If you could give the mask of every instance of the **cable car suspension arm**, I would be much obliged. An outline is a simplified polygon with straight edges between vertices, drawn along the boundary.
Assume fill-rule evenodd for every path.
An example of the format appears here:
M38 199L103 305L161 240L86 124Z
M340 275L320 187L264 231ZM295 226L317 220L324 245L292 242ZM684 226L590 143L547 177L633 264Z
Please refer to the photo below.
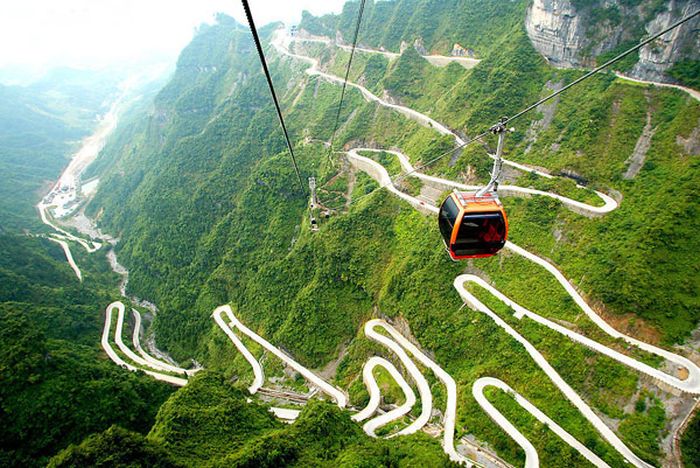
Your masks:
M504 142L506 133L514 131L514 128L507 128L504 124L508 121L508 117L502 117L500 121L489 130L492 133L498 135L498 140L497 149L491 174L491 178L488 184L476 192L476 197L480 197L490 192L497 192L499 180L501 174L503 162L502 157Z

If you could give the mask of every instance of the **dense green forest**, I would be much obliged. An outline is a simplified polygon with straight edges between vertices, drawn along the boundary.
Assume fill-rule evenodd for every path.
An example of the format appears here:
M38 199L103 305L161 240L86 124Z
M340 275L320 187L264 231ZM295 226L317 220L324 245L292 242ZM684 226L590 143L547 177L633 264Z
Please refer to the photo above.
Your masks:
M377 440L366 437L359 426L350 420L348 413L327 402L312 401L305 407L297 421L288 426L277 421L264 405L247 402L244 393L232 387L228 381L219 374L202 371L188 385L170 398L158 413L155 424L146 438L117 427L112 427L102 433L92 436L79 445L73 445L52 459L49 466L68 467L104 465L175 466L267 467L287 466L304 467L363 466L367 467L386 466L453 466L437 444L424 434L389 440Z
M525 454L481 409L471 392L472 382L483 376L500 377L614 467L624 462L513 339L484 315L463 307L451 281L462 272L478 273L523 306L656 367L663 365L654 355L630 349L599 331L546 271L508 251L490 259L454 264L445 254L434 221L378 187L366 174L352 170L338 153L326 158L340 87L304 73L305 64L265 48L303 175L317 177L322 202L337 209L316 234L309 231L306 191L299 189L248 29L222 14L215 23L201 26L178 60L176 73L158 93L130 110L87 175L101 175L100 189L86 209L102 230L120 239L114 250L129 271L129 293L159 305L154 327L159 346L181 362L193 357L207 368L179 390L116 367L98 348L104 308L119 297L117 276L110 271L103 254L73 249L85 279L78 283L58 246L42 238L2 234L28 224L40 185L56 176L70 145L89 128L80 111L66 121L35 112L37 96L15 88L0 88L0 98L15 107L24 140L36 134L46 160L11 149L20 142L0 133L3 173L20 179L25 159L38 166L2 215L0 273L0 341L5 352L0 361L0 464L13 466L46 464L54 466L116 465L193 466L448 466L439 441L424 434L387 440L369 439L347 413L328 403L311 399L294 425L280 424L261 401L246 402L251 369L210 317L214 307L229 303L244 323L312 369L338 365L331 381L348 392L352 406L361 407L369 398L360 374L368 356L388 353L363 335L362 323L377 316L399 323L458 383L457 439L468 435L488 443L507 462L521 466ZM564 176L553 181L509 168L503 179L598 204L593 188L614 195L621 208L598 219L582 216L547 198L503 198L511 221L511 241L555 263L590 302L620 330L667 347L684 342L700 320L700 262L696 189L700 176L696 139L700 105L680 91L638 86L604 73L517 121L506 145L506 157ZM397 59L357 52L349 79L433 117L467 138L482 132L503 115L510 115L584 72L553 69L533 48L522 25L527 2L431 2L369 2L360 35L362 44L399 51L402 40L410 44ZM473 292L536 347L572 387L609 422L632 449L651 464L664 463L668 394L620 363L596 353L526 319L515 319L510 310L476 287ZM454 140L364 99L356 89L348 89L334 149L364 146L401 149L416 165L453 148ZM579 466L586 460L501 391L487 391L488 399L535 444L543 466ZM471 183L485 180L491 165L486 153L496 142L489 139L431 165L427 172ZM349 37L359 3L349 1L340 15L304 16L301 26L316 34ZM427 51L447 54L455 42L472 49L482 62L469 71L456 64L440 68L430 65L411 44L420 36ZM296 43L295 52L317 57L323 69L342 76L349 53L335 47ZM250 346L269 377L289 388L305 391L304 383L255 346ZM646 125L654 132L639 172L627 178L629 160ZM697 462L697 418L682 444L688 467ZM437 408L445 408L445 389L427 372ZM395 175L401 168L389 152L371 154ZM422 184L408 177L402 184L407 193L419 193ZM692 77L693 63L679 65L673 73ZM279 24L259 29L267 45ZM399 393L382 377L389 403ZM97 94L86 99L87 107L101 105ZM62 87L69 98L80 85Z
M0 355L0 465L9 467L44 466L51 456L72 443L77 443L90 434L104 430L115 424L143 433L148 431L160 406L172 392L172 388L148 377L127 372L114 365L101 351L99 344L104 314L99 313L115 295L116 289L97 286L101 284L117 284L107 265L83 254L79 256L85 281L80 283L66 263L62 248L46 239L6 234L0 236L0 248L3 254L0 260L0 347L3 351Z

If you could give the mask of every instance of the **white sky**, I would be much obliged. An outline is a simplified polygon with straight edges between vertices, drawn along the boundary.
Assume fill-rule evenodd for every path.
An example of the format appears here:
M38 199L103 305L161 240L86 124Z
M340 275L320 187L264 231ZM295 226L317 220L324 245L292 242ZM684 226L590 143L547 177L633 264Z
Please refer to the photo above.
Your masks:
M0 5L0 67L11 66L45 67L61 65L88 68L97 68L126 60L133 61L156 55L175 55L188 43L197 24L211 20L215 12L225 12L246 26L245 17L239 0L1 0ZM345 0L249 0L255 21L258 27L273 21L298 22L304 9L317 15L341 10Z

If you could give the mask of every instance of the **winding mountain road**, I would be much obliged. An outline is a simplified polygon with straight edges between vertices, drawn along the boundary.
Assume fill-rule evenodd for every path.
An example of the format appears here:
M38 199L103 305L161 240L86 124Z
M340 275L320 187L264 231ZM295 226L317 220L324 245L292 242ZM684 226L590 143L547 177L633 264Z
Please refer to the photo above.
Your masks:
M651 466L644 461L631 451L580 396L566 382L535 347L499 316L480 301L472 294L464 288L464 283L470 281L478 282L479 285L488 284L474 275L460 275L454 281L454 286L464 300L471 308L488 316L501 328L523 346L526 351L551 380L554 384L579 411L614 448L630 462L639 467L647 467Z
M364 327L365 336L378 342L392 351L399 359L406 369L408 373L415 382L417 386L421 400L421 411L419 417L408 426L400 431L397 435L407 435L415 433L424 427L428 422L432 413L432 393L429 385L427 381L412 359L411 360L404 349L407 349L405 345L408 341L399 334L400 339L396 339L393 335L390 338L374 329L379 327L390 333L395 330L382 320L369 320Z
M235 327L236 320L232 313L229 314L230 308L219 307L213 312L212 316L217 324L230 339L238 350L248 362L253 370L254 376L253 382L248 389L251 394L255 394L262 386L265 380L263 368L259 362L246 347L233 331L232 327ZM232 328L225 321L221 315L226 313Z
M518 431L490 402L483 393L486 387L493 387L498 388L513 396L518 404L560 437L564 441L576 450L595 466L600 467L610 467L606 463L550 418L543 413L539 409L501 380L489 377L484 377L475 381L472 387L472 394L477 402L501 428L519 444L526 454L525 468L535 468L539 466L539 457L537 451L527 438Z
M54 242L59 244L62 248L67 261L69 265L76 275L80 282L82 282L82 273L74 259L72 253L68 244L63 240L50 236L45 237Z
M635 466L643 467L650 466L631 451L559 375L539 352L523 337L464 288L464 283L470 281L477 283L513 308L518 318L527 317L588 347L604 354L634 369L682 391L695 394L700 393L700 368L688 359L625 335L611 327L587 304L559 270L545 260L508 241L505 248L541 266L551 273L588 317L605 332L645 351L655 354L688 370L688 378L683 380L660 371L546 319L518 305L474 275L461 275L455 279L455 287L463 299L474 309L486 314L510 335L522 344L530 355L564 394L616 450ZM372 159L360 155L357 151L386 151L366 148L354 148L347 152L348 158L357 168L366 172L381 185L419 210L437 213L438 209L400 191L394 184L386 169ZM617 201L600 192L595 192L604 202L603 206L594 206L551 193L517 186L501 186L502 193L517 195L540 195L554 198L575 211L593 215L602 215L617 208ZM445 126L415 110L389 103L373 94L363 87L354 83L347 84L360 90L366 99L395 110L444 135L451 134L458 145L464 143L462 139ZM301 59L312 65L306 72L310 75L318 75L331 82L342 83L342 78L321 72L315 59L290 53L283 37L278 36L272 41L275 48L283 54ZM418 173L412 172L414 176L439 185L467 190L473 190L477 188ZM404 171L415 171L408 158L398 151L387 151L398 158ZM592 462L591 453L582 451L575 440L567 440L571 435L556 432ZM512 161L503 162L528 172L536 172L547 177L553 176ZM494 420L502 420L501 414L483 407ZM526 450L529 459L533 460L531 443ZM509 387L503 382L495 384L502 388ZM445 449L448 453L452 446L445 443ZM594 464L603 463L596 457ZM445 424L445 433L451 432ZM523 400L520 405L528 407ZM446 420L451 412L448 408ZM539 416L547 417L541 411Z
M135 320L133 338L133 344L142 356L138 356L125 345L122 339L125 305L119 301L115 301L108 306L106 310L104 327L101 342L102 347L110 359L119 366L133 372L143 372L158 380L180 387L185 386L188 382L186 378L181 378L148 369L154 369L169 372L183 374L189 377L203 368L184 369L157 359L149 355L141 348L139 336L141 328L141 316L136 310L132 310ZM114 340L120 350L129 359L143 367L137 367L123 360L114 350L109 341L112 318L112 311L117 308L117 322L114 336ZM283 421L292 422L299 416L300 410L286 408L271 407L270 412ZM250 352L243 346L244 354Z
M605 203L601 206L594 206L553 193L525 187L504 184L499 186L499 194L507 196L543 196L556 199L575 211L593 215L601 215L609 213L617 208L618 204L613 198L599 191L593 192ZM357 160L364 157L357 153L360 151L391 154L397 157L404 171L415 177L447 190L454 188L467 191L475 191L483 186L477 185L468 185L437 177L424 174L415 170L408 157L399 151L368 148L354 148L347 152L350 159ZM390 183L389 179L381 175L382 185ZM379 168L372 168L373 171L381 172ZM402 197L411 204L413 201ZM366 166L367 162L363 160L362 165ZM373 163L371 159L365 158Z
M443 124L424 114L408 107L391 103L377 96L362 85L348 81L347 86L357 89L368 102L373 102L402 114L427 128L433 129L442 135L449 136L455 139L457 146L465 145L466 140ZM341 85L345 82L343 78L324 72L320 69L318 60L312 57L292 53L288 47L292 39L285 35L283 30L278 30L271 43L279 53L308 63L311 67L304 71L310 76L318 76L330 82ZM552 174L506 159L502 159L503 164L513 167L522 171L532 173L545 178L553 178ZM496 156L489 154L492 159Z
M615 74L618 78L629 81L637 83L642 84L653 86L670 88L679 90L684 92L691 96L694 100L700 101L700 91L695 90L690 88L679 85L667 83L648 81L635 78L628 76L616 71Z
M473 58L461 56L450 56L430 54L426 55L420 55L431 64L438 67L444 67L452 63L456 63L467 69L472 68L479 64L481 60ZM322 43L328 45L333 45L346 51L352 51L351 45L340 44L331 40L326 37L318 37L310 38L297 36L292 39L296 42L301 42ZM399 53L378 49L356 46L355 49L356 52L381 55L385 57L389 60L394 60L402 55Z
M143 359L144 365L158 370L180 374L193 375L200 370L200 368L190 369L185 369L155 358L146 352L142 347L140 343L141 319L140 313L136 310L132 308L132 312L134 319L134 328L132 336L132 342L134 347ZM116 334L121 336L121 325L116 333ZM121 341L121 337L117 343L119 347Z
M363 370L363 380L368 390L370 397L368 404L364 409L352 416L352 419L359 422L371 417L379 408L381 397L381 392L373 373L374 369L378 367L382 367L389 372L389 373L398 384L404 395L404 402L400 405L384 414L374 418L364 424L363 429L369 436L376 437L375 433L377 429L409 413L417 401L415 394L410 386L392 363L381 357L373 356L365 363Z
M446 406L443 421L443 448L451 460L471 466L472 462L457 451L454 444L454 432L456 421L457 395L457 388L454 379L435 362L426 355L415 345L385 321L378 319L374 319L367 322L365 326L365 333L368 337L376 340L388 346L388 340L379 340L378 337L387 338L380 333L376 332L375 328L380 327L389 334L393 341L410 352L419 363L433 372L438 379L444 384L447 392ZM390 348L395 352L396 347L391 344ZM403 358L402 363L406 364Z
M518 319L528 318L635 370L686 393L700 394L700 368L688 359L620 333L603 320L586 302L558 269L545 260L508 241L505 248L543 267L556 279L588 317L605 332L647 352L653 353L687 370L688 378L680 379L638 361L524 308L475 275L461 275L454 279L454 287L466 304L478 312L485 314L505 332L519 343L562 393L606 440L632 465L645 468L650 466L630 450L581 397L568 385L535 347L512 327L465 288L465 283L473 283L484 289L511 308ZM451 460L472 466L472 461L458 452L454 444L457 403L457 386L453 378L414 344L385 321L373 318L364 325L365 335L394 353L417 388L421 399L420 415L406 427L392 436L409 434L424 428L432 415L433 401L430 385L416 363L430 370L446 388L446 405L443 418L443 447ZM525 451L527 467L539 466L536 448L484 397L484 388L496 387L513 395L520 406L549 428L594 465L603 467L608 465L539 409L501 380L490 377L483 377L474 382L471 393L490 418L503 428ZM264 372L261 365L233 331L238 330L299 373L343 407L347 405L346 393L333 386L249 329L236 318L230 306L224 305L214 310L212 317L253 368L254 379L248 391L255 394L264 383ZM357 421L365 421L377 412L382 395L372 371L379 366L386 369L402 390L405 398L401 405L366 422L363 428L369 435L375 435L376 429L408 414L417 401L412 388L398 369L384 358L376 356L370 358L363 368L363 378L370 395L369 405L352 417ZM117 302L108 305L101 345L114 362L130 370L142 370L155 378L177 385L185 385L187 380L157 372L140 369L122 360L108 342L113 308L118 310L115 341L122 352L133 361L147 367L165 371L184 370L147 356L138 343L138 331L134 332L133 342L141 357L130 351L121 340L124 311L123 303ZM437 208L399 190L383 166L370 158L360 155L358 151L386 151L366 148L355 148L347 151L348 159L355 167L366 172L389 191L421 211L437 214ZM603 206L594 206L552 193L522 187L503 185L498 188L506 195L534 195L555 198L574 211L591 215L602 215L618 208L614 199L600 192L596 192L603 202ZM357 84L347 83L361 91L366 99L392 109L444 135L452 135L458 145L464 141L445 126L413 109L389 103ZM316 59L290 53L285 45L285 39L277 35L272 43L280 52L311 64L306 72L340 85L343 79L320 71ZM476 188L414 171L412 176L442 187L472 190ZM404 171L414 170L408 157L398 151L387 151L397 157ZM299 414L296 410L274 408L282 416L292 420ZM510 165L551 178L549 174L509 161ZM135 328L140 330L140 316L135 315Z
M308 381L335 400L337 405L342 408L347 407L347 397L344 392L334 387L260 336L248 328L236 318L230 306L226 305L216 308L212 315L217 324L229 337L243 354L254 369L255 381L248 390L254 394L262 385L264 381L264 375L260 364L231 330L235 328L268 351L304 377ZM228 324L222 317L224 312L229 320Z
M102 347L110 359L118 365L128 370L136 372L139 371L143 372L158 380L177 386L183 386L187 384L186 379L136 367L124 361L114 350L111 346L109 340L112 318L112 313L113 309L118 309L118 314L117 331L115 331L115 342L121 343L121 332L123 324L124 310L124 304L116 300L108 306L106 310L104 327L101 342ZM131 353L124 353L131 358ZM120 350L125 351L120 345Z
M558 270L543 259L523 249L509 241L506 248L542 266L554 275L575 301L594 322L613 337L620 338L641 349L658 355L687 369L689 375L687 379L681 380L649 366L546 319L520 306L507 298L479 277L472 275L460 275L455 280L455 287L466 303L476 310L485 313L510 335L522 344L526 350L553 382L602 435L607 440L629 461L636 466L645 467L649 465L634 454L559 375L534 347L511 327L464 288L464 282L472 281L484 288L515 310L517 316L526 316L592 349L608 356L638 371L649 375L662 382L686 392L696 394L700 394L700 368L686 358L648 344L622 334L609 325L593 311ZM418 199L400 191L392 184L387 172L380 164L373 160L357 154L357 150L349 150L348 155L351 162L374 178L391 192L397 194L416 208L437 213L437 208L423 203ZM496 422L499 418L495 414L489 413ZM594 210L599 207L589 207Z
M101 248L101 243L93 241L88 241L76 236L52 223L48 218L47 214L48 206L42 203L40 203L37 207L39 211L42 222L61 234L54 234L54 236L59 237L65 240L70 240L78 243L84 247L88 253L93 253Z

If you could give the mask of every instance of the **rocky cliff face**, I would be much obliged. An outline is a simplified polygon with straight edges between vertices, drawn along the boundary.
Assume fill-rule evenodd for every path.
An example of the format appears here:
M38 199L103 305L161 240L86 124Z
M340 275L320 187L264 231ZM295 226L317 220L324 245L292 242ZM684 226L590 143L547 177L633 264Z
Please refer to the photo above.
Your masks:
M527 13L525 24L529 36L535 48L556 67L587 67L593 65L597 56L627 43L632 43L663 29L684 16L700 8L700 0L669 0L661 4L649 1L609 0L588 1L576 0L534 0ZM640 50L638 63L628 72L634 77L647 80L673 82L664 72L677 61L686 59L695 60L700 59L700 17L697 17Z
M525 24L530 39L537 50L554 65L565 67L581 66L581 51L586 35L580 19L569 0L535 0L527 12Z
M663 73L678 60L683 58L700 59L700 15L682 26L662 36L657 40L641 49L639 55L640 59L631 72L632 76L648 80L670 82L674 81ZM671 1L669 9L659 14L647 24L646 29L649 34L653 34L666 28L680 18L700 9L700 1Z

